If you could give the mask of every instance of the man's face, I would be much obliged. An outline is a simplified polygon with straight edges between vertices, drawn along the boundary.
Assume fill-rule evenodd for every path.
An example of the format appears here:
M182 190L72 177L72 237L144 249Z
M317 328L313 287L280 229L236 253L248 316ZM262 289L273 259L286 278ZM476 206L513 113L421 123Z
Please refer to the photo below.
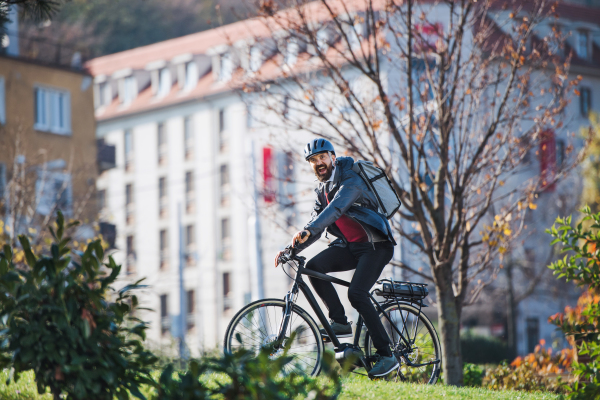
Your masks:
M326 182L330 178L333 171L333 164L335 161L336 156L327 152L325 153L321 153L313 156L308 160L317 178L321 182Z

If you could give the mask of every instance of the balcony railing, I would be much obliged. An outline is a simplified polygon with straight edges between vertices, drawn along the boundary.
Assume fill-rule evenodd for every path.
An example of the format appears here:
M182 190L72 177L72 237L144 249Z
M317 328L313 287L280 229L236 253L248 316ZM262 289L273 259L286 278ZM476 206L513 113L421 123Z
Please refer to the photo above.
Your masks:
M164 250L163 249L160 253L160 268L161 270L165 270L168 269L168 251Z
M195 317L194 313L188 313L187 318L187 329L188 331L194 328L195 326Z
M195 246L187 246L185 252L185 256L186 266L194 266L196 263L196 250Z
M186 193L186 212L187 214L191 214L196 211L195 210L195 196L193 192L190 192Z
M158 153L158 161L159 165L165 165L167 161L167 149L166 144L162 144L159 146Z
M223 299L223 310L224 312L227 311L231 308L233 304L233 300L231 297L227 296L226 295Z
M126 266L127 264L126 270L128 275L131 275L136 273L136 258L135 254L128 254L126 260Z
M161 334L164 335L170 332L171 326L171 318L168 316L162 316L161 319Z
M165 197L161 197L159 200L159 214L160 218L165 218L167 217L168 209L168 199L165 195Z
M134 223L135 207L133 203L131 203L126 205L126 224L129 225L133 224Z

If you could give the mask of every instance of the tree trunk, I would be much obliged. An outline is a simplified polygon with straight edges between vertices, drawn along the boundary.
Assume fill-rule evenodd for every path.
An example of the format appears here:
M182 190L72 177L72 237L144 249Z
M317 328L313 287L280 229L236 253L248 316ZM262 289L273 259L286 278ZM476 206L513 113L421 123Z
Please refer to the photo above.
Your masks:
M516 311L516 307L514 299L513 280L513 266L511 262L509 262L506 267L507 281L507 287L508 291L507 296L507 331L508 352L509 360L513 360L516 356Z
M456 300L454 294L452 287L452 272L450 268L446 268L446 271L442 274L447 276L440 276L436 281L436 287L439 329L441 338L442 350L442 367L444 383L448 385L462 386L463 382L463 373L462 358L460 346L460 317L461 311L460 306Z

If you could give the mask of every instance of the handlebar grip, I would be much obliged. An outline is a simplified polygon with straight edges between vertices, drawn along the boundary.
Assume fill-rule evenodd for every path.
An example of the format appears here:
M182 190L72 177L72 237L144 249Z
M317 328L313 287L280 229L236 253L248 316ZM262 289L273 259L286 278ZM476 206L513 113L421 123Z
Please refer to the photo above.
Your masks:
M304 231L302 231L301 234L301 238L304 239L304 237L308 234Z

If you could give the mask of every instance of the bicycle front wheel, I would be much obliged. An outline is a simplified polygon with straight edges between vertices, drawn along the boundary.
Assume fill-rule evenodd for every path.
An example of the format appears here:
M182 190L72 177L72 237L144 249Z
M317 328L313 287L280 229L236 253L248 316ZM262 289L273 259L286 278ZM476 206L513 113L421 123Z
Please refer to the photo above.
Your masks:
M380 314L381 321L392 343L392 351L401 361L400 367L396 372L392 372L388 377L410 382L436 384L441 370L441 348L438 336L433 325L429 319L414 306L404 303L390 303L382 306L385 312L389 317L389 321L384 315ZM368 330L365 336L365 352L366 358L370 364L376 350L373 345ZM412 364L426 364L430 362L436 362L432 364L419 366L409 366L399 354L407 353L408 358ZM411 342L409 346L400 336L397 331L393 329L392 324L397 327L407 341Z
M323 341L317 325L311 316L301 308L294 304L291 314L285 322L285 310L286 304L284 300L276 299L265 299L248 304L233 317L227 329L224 342L224 349L228 352L234 352L238 349L243 348L254 351L258 356L260 349L275 342L283 326L286 325L285 340L290 340L294 331L295 333L292 343L285 342L284 346L289 344L288 356L293 357L293 361L285 366L285 372L297 371L313 376L320 374L324 348ZM274 358L283 354L283 347L271 354Z

